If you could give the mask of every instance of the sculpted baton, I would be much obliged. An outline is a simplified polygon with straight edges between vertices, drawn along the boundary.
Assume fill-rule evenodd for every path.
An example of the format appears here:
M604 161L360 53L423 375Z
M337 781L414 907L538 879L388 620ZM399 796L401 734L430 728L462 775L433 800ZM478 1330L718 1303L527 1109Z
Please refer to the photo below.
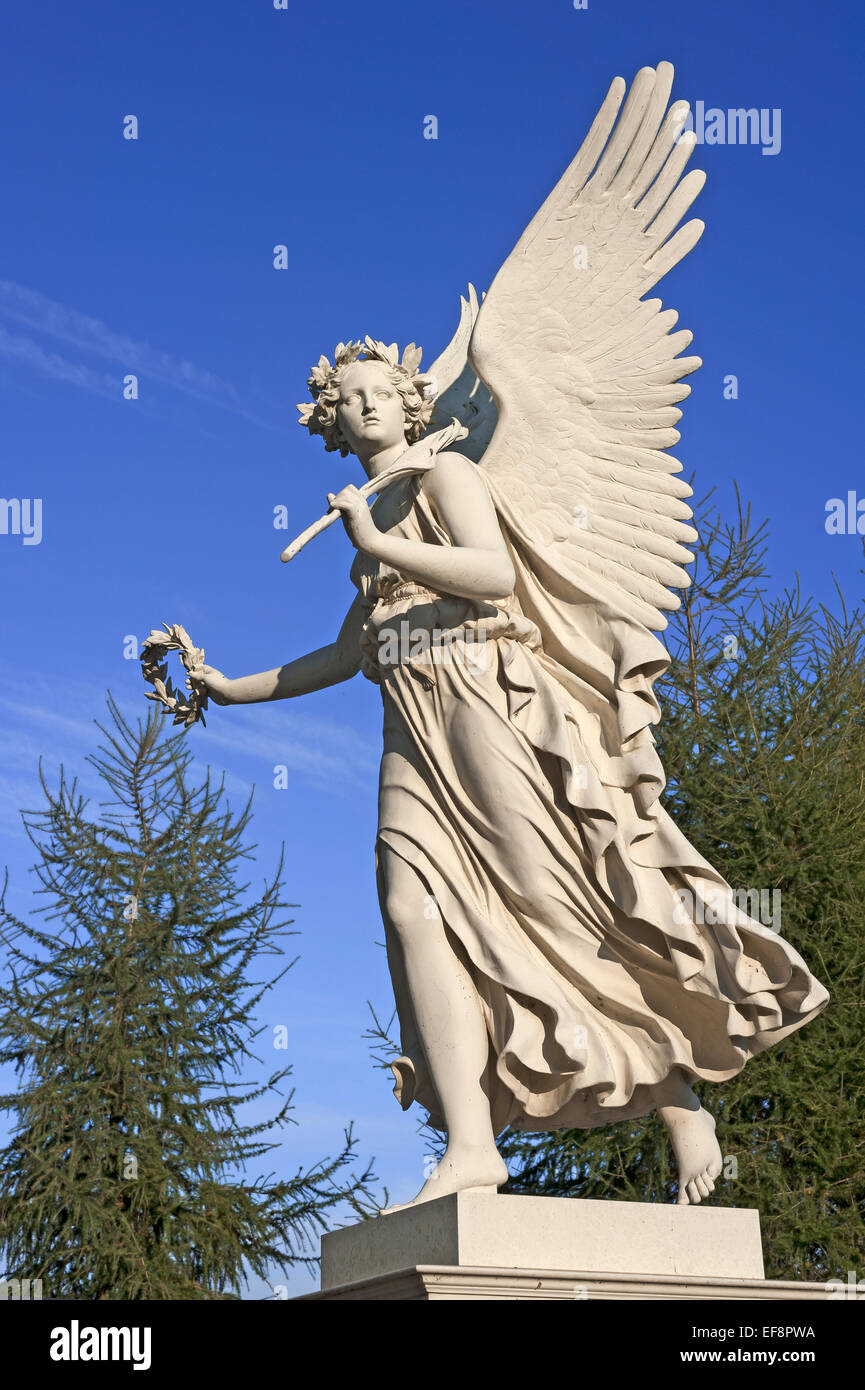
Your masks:
M454 417L451 424L421 440L407 449L400 459L380 474L361 486L358 491L362 497L367 498L382 491L391 484L408 475L427 471L434 466L437 452L468 436L468 429ZM313 539L334 523L340 516L339 510L331 509L305 530L281 552L280 558L284 563L292 560Z

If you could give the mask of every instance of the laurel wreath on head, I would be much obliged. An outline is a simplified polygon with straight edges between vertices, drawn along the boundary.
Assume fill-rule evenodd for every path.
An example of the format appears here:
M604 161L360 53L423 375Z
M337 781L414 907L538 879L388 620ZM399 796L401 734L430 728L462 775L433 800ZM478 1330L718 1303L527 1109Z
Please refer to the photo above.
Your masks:
M169 651L178 651L187 672L204 664L204 650L194 646L184 627L179 624L168 625L163 623L164 632L155 628L142 643L141 661L143 678L154 687L154 691L145 693L145 698L159 702L174 716L173 723L189 727L199 720L205 726L203 712L207 707L207 693L192 687L188 680L189 693L185 694L175 689L167 673L166 656Z

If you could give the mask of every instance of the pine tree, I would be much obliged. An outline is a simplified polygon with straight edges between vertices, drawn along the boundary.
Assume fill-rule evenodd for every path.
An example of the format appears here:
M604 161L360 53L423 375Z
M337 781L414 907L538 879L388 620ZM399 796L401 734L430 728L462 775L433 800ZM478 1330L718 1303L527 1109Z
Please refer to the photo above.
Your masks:
M759 1208L767 1277L822 1281L865 1268L865 1150L862 1138L865 1086L865 622L861 609L849 613L840 594L836 613L803 598L797 587L772 600L765 593L766 526L755 527L741 503L734 524L725 524L708 498L697 511L701 539L690 586L664 637L673 661L666 678L656 689L663 714L655 736L668 779L664 803L686 836L737 891L758 890L765 896L744 898L745 910L781 931L831 993L828 1009L788 1039L748 1062L740 1075L722 1084L695 1087L716 1118L725 1167L711 1204ZM670 1202L677 1197L676 1173L666 1132L657 1116L591 1131L565 1130L537 1135L505 1131L497 1144L511 1172L505 1193ZM383 1066L395 1049L374 1015L375 1055ZM431 1152L441 1153L442 1139L424 1126Z
M0 989L0 1061L18 1069L19 1090L0 1097L0 1107L12 1117L11 1139L0 1153L0 1250L9 1278L42 1279L45 1295L84 1299L183 1300L237 1297L251 1273L265 1279L271 1267L313 1262L309 1243L341 1202L362 1216L374 1209L371 1171L342 1173L357 1157L350 1126L341 1153L281 1181L243 1174L280 1144L277 1136L291 1120L286 1065L255 1083L238 1080L241 1067L256 1062L254 1011L294 962L264 979L253 978L271 956L282 956L291 921L280 917L283 861L257 897L237 875L255 847L243 845L252 804L234 816L209 774L198 786L189 785L190 752L182 734L163 738L158 711L132 729L110 696L105 742L89 759L111 795L97 817L62 770L56 793L39 774L47 805L22 816L39 858L36 866L44 923L15 919L0 894L0 929L8 950L8 977ZM269 1118L246 1117L263 1100L271 1099Z

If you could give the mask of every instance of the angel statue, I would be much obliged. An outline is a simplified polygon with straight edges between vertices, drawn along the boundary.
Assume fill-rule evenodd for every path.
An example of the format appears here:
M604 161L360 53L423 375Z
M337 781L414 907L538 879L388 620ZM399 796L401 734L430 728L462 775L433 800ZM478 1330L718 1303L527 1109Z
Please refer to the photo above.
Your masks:
M678 1167L678 1203L707 1199L723 1166L713 1119L694 1094L693 1082L721 1082L822 1011L829 994L786 940L741 911L728 884L679 831L659 800L666 782L650 728L660 716L652 685L670 663L660 638L697 538L679 463L668 454L699 357L682 355L693 335L673 330L678 315L645 294L696 245L704 223L682 219L704 183L703 172L684 173L696 139L683 129L688 104L669 101L674 69L665 62L613 81L579 151L479 301L471 286L454 339L425 375L413 343L403 352L371 338L341 344L313 368L300 422L330 450L358 457L370 483L328 494L329 520L341 518L356 553L350 576L358 592L334 642L274 669L233 679L203 663L192 670L193 687L222 705L296 697L362 674L381 685L384 718L375 867L404 1056L392 1063L401 1107L418 1101L447 1140L445 1154L409 1206L466 1188L494 1192L509 1176L494 1139L508 1126L530 1132L601 1126L658 1111L669 1133Z

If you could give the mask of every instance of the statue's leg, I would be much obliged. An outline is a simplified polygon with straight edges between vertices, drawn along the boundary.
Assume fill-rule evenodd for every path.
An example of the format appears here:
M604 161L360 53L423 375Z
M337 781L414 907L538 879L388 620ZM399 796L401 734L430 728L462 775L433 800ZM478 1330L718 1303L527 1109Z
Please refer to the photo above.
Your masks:
M472 980L447 938L441 917L424 912L429 900L428 889L413 867L387 846L381 846L382 904L393 949L401 954L394 984L404 980L428 1069L445 1122L448 1140L445 1154L413 1202L430 1200L451 1192L476 1187L494 1189L507 1181L507 1169L495 1146L489 1102L482 1085L489 1047L485 1022Z
M716 1136L714 1119L701 1105L691 1087L678 1069L674 1069L665 1082L652 1089L655 1106L669 1133L675 1154L679 1175L678 1204L697 1204L712 1192L723 1165L723 1160Z
M460 785L474 807L499 863L506 866L515 901L524 902L527 915L534 924L562 930L562 908L543 837L544 817L537 807L531 783L539 771L552 782L558 772L534 768L531 762L520 762L507 725L479 723L477 710L467 702L454 706L448 726L448 740L460 773ZM679 1204L696 1204L710 1195L723 1165L712 1116L703 1109L682 1072L677 1068L652 1091L652 1099L669 1132L679 1171Z

